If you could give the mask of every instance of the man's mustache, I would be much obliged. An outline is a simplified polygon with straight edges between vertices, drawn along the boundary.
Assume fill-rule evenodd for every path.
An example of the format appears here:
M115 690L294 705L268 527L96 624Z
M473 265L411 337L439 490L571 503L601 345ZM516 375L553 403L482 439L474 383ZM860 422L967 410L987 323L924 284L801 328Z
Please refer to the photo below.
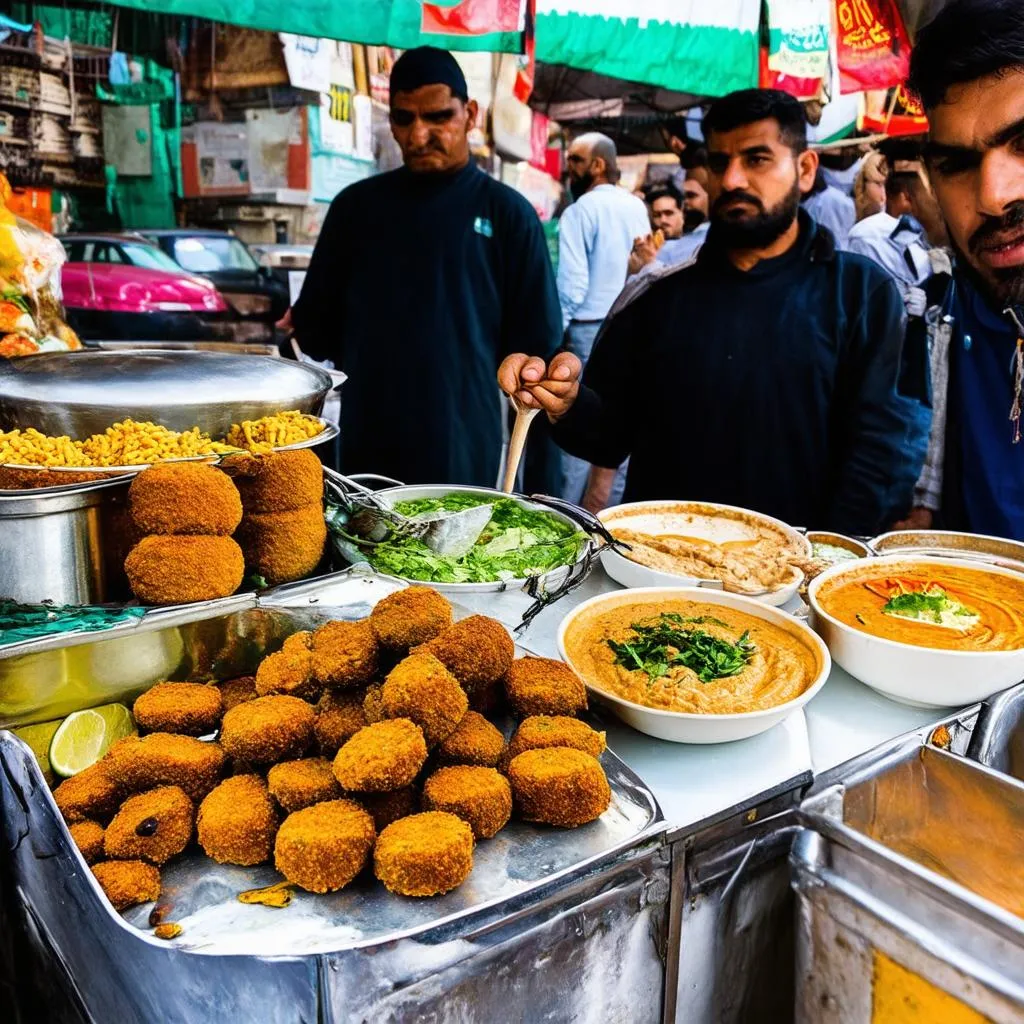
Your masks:
M968 248L972 253L977 254L979 250L1000 244L999 235L1024 227L1024 198L1013 202L1005 213L1000 217L987 217L981 226L973 233L968 241Z
M765 211L763 205L757 197L740 190L734 190L722 194L717 198L713 206L712 211L717 213L721 211L728 203L741 200L752 205L761 212Z

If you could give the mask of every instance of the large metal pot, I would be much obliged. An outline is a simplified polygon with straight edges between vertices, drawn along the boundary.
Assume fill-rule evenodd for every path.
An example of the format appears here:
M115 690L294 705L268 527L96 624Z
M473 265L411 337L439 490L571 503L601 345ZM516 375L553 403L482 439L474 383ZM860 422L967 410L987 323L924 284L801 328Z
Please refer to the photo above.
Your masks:
M124 536L117 519L123 513L129 480L121 478L59 488L22 491L0 491L0 597L25 603L94 604L126 596L122 564L124 556L118 538Z

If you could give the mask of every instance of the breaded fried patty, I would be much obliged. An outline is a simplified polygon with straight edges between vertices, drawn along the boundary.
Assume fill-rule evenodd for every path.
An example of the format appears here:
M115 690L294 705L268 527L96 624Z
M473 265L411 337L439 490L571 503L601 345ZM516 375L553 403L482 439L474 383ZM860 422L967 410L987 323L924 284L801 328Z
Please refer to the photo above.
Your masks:
M242 505L247 513L268 513L289 511L308 506L321 504L324 489L322 465L315 453L308 449L264 454L231 456L222 463L223 468L232 478L241 496Z
M343 744L368 723L363 707L364 696L362 691L350 691L340 692L327 690L320 698L316 706L315 734L322 754L332 757Z
M291 813L321 802L339 799L342 795L342 790L334 776L330 762L321 756L279 763L270 768L267 776L268 790L286 812Z
M497 765L505 747L504 735L482 715L475 711L469 710L464 716L457 727L440 745L438 751L439 761L446 765L476 765L493 768Z
M415 652L398 664L385 679L382 694L384 713L390 718L407 718L421 726L429 746L435 745L453 733L468 709L468 700L457 680L438 659L426 652Z
M469 825L455 814L433 811L402 818L385 828L378 838L374 853L374 869L376 877L392 892L400 895L422 897L442 894L455 888L467 878L473 867L473 833Z
M265 657L258 667L256 674L256 690L262 696L281 694L304 698L314 697L322 687L313 677L313 661L311 651L300 643L293 643L290 649L283 648L279 651Z
M213 788L224 771L226 758L224 751L218 743L200 741L190 737L161 733L154 733L141 738L130 736L116 742L101 763L110 776L130 792L138 792L160 786L180 786L191 800L199 801Z
M514 644L506 628L499 621L480 615L474 615L455 623L424 646L447 667L466 689L487 684L503 677L514 657Z
M244 553L244 561L252 573L260 575L272 586L304 578L312 573L320 563L326 542L327 530L322 507L319 503L292 510L268 513L246 513L235 535Z
M524 820L544 823L570 828L595 820L609 807L611 797L609 784L600 763L591 755L572 748L557 747L526 750L511 761L508 772L516 810Z
M127 790L107 770L106 758L63 781L52 794L58 809L68 823L92 819L102 822L109 821L125 797Z
M226 751L232 758L249 764L262 765L299 758L313 742L315 715L313 707L301 699L292 696L274 695L259 698L239 705L224 715L221 728L220 741Z
M566 716L535 715L524 719L513 736L503 759L505 766L515 757L526 750L553 747L568 747L584 751L594 757L599 757L606 747L605 733L596 731L580 720Z
M366 690L363 701L363 710L368 724L383 721L386 716L383 701L383 684L371 684Z
M426 760L427 748L422 729L410 720L398 718L372 724L363 728L342 746L334 760L333 769L336 778L344 789L354 792L386 792L403 788L413 782Z
M149 732L163 732L195 736L205 735L216 729L223 712L223 703L220 691L215 687L205 684L185 682L159 682L136 700L132 712L138 725Z
M431 640L452 624L452 607L446 598L431 588L420 586L411 586L385 597L374 607L369 620L380 645L390 651L405 653L411 648Z
M146 604L161 605L205 601L230 596L240 587L244 574L244 558L238 544L231 537L215 536L151 536L144 537L132 548L125 562L125 569L132 592Z
M258 775L236 775L219 784L200 804L197 819L197 838L205 853L217 862L247 866L259 864L270 859L278 826L278 814L265 784Z
M508 701L516 715L523 718L536 715L565 716L574 716L587 708L587 697L585 685L565 663L557 660L534 657L524 657L513 662L504 679Z
M512 812L512 795L508 780L493 768L473 766L442 767L425 781L423 792L423 810L444 811L455 814L471 825L475 839L491 838L508 823Z
M318 681L326 687L350 688L368 684L377 671L379 662L379 646L367 620L357 622L337 621L328 623L316 630L312 637L313 671Z
M348 884L363 868L373 847L376 835L373 819L365 809L350 800L336 799L299 810L289 815L281 826L275 842L275 867L289 881L310 892L323 893L339 890Z
M93 873L111 904L117 911L122 911L132 906L157 900L161 890L160 872L157 868L140 860L115 860L96 864L92 869Z
M256 699L259 695L256 690L255 676L243 676L222 681L216 684L221 694L224 712L228 711L239 704Z
M126 800L107 828L104 843L105 854L112 859L141 859L160 865L185 849L192 837L194 821L194 808L192 802L179 786L163 786L141 793Z
M214 466L196 462L180 462L154 465L135 476L129 488L128 497L129 514L134 525L143 534L168 535L180 534L229 536L236 530L242 518L242 503L237 488L226 474Z
M91 865L103 859L104 855L104 828L96 822L87 820L69 825L69 832L73 841L81 852L87 864Z

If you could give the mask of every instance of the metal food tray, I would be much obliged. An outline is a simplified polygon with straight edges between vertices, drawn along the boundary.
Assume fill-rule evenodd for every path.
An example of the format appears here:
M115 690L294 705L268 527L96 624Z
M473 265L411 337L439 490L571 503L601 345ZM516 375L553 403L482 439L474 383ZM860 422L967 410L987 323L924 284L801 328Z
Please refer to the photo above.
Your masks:
M903 530L886 533L873 538L868 545L878 555L961 557L1024 572L1024 543L993 536L951 531L927 530Z

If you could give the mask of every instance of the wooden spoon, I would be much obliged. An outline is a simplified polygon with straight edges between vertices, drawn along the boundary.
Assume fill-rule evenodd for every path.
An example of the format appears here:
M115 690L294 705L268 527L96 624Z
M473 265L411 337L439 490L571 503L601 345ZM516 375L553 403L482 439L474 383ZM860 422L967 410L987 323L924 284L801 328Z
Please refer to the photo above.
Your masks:
M530 426L539 409L524 407L514 396L510 396L510 401L516 415L510 439L502 490L506 493L512 493Z

